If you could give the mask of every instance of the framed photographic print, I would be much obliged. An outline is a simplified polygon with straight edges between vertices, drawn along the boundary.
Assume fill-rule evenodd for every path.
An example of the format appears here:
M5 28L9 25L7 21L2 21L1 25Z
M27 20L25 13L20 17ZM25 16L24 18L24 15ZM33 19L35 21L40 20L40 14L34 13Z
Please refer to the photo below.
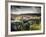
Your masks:
M30 34L37 34L45 32L44 31L44 4L43 3L39 4L41 3L34 3L22 2L8 2L8 35L21 35L25 34L23 35Z

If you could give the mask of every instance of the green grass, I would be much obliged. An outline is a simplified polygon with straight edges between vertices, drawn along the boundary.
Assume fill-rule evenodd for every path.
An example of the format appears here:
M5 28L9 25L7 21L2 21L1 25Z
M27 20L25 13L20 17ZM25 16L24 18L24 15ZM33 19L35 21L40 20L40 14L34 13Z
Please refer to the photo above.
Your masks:
M30 30L40 30L41 29L41 25L39 24L34 24L30 26Z

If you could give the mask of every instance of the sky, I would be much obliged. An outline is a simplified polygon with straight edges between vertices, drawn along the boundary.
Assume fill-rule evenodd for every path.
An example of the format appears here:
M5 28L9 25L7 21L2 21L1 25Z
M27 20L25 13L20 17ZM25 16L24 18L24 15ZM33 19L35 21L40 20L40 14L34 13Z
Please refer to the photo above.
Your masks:
M11 8L11 13L18 14L25 14L28 13L26 14L31 13L41 13L41 7L33 6L18 6L12 5Z

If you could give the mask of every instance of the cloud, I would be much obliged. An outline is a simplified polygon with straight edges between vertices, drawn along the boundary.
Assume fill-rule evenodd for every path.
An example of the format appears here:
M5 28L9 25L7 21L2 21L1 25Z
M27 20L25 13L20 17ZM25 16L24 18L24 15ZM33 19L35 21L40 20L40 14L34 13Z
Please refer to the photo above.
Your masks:
M12 13L17 14L21 14L32 13L40 13L41 11L41 7L37 7L25 6L12 6L11 11Z

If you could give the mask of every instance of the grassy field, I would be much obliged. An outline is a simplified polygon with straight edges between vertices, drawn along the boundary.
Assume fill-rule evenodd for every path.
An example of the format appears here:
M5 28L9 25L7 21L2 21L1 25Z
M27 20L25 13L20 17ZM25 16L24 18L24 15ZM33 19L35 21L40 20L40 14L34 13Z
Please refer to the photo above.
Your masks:
M34 24L30 26L30 30L40 30L41 29L41 25L39 24Z

